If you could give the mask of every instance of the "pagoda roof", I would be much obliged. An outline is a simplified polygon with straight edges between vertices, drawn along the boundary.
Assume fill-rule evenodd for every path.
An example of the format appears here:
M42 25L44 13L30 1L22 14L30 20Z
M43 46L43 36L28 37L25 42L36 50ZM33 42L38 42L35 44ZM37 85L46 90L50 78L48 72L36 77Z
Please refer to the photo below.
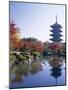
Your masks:
M56 22L56 23L50 26L50 27L55 28L55 27L58 28L62 28L62 26Z
M50 34L50 36L56 37L60 37L64 35L59 34L55 33L57 34Z
M57 30L54 29L49 31L53 32L57 32L56 31L62 32L62 30L59 30L55 29Z
M11 26L15 26L16 25L14 21L13 20L10 24Z
M60 38L51 38L53 39L49 39L54 42L57 42L64 41Z

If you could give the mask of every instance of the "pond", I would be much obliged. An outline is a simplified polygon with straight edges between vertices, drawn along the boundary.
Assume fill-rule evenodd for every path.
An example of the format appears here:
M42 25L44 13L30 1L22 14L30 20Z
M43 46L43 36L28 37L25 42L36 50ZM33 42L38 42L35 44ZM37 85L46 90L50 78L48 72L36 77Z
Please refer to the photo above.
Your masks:
M51 86L64 85L66 84L65 81L66 83L65 78L66 78L65 71L66 71L65 58L63 57L52 56L48 56L42 59L43 60L38 60L28 64L29 63L21 64L17 65L10 68L10 88L25 88L29 87L27 88L34 87L40 87Z

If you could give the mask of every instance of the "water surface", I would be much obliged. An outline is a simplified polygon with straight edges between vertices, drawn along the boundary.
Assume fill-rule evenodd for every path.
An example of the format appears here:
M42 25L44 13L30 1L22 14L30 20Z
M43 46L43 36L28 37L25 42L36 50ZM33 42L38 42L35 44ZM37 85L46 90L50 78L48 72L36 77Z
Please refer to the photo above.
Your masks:
M49 86L54 86L61 85L65 85L65 58L63 57L58 57L58 60L55 59L57 57L54 57L55 60L54 61L54 63L52 59L53 57L49 56L47 57L46 57L40 61L41 60L38 60L34 62L27 64L21 64L11 67L10 72L10 88L19 88L30 87L34 87Z

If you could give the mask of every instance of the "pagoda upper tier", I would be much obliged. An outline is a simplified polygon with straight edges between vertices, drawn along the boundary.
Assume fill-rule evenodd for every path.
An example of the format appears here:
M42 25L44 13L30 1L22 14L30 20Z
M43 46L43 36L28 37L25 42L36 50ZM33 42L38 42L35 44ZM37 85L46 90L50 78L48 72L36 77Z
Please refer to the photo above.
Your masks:
M49 30L53 33L49 35L53 37L50 39L52 42L59 42L64 41L60 38L62 37L61 31L62 32L61 28L63 27L61 25L57 23L57 15L56 18L56 23L50 26L52 29L53 30Z

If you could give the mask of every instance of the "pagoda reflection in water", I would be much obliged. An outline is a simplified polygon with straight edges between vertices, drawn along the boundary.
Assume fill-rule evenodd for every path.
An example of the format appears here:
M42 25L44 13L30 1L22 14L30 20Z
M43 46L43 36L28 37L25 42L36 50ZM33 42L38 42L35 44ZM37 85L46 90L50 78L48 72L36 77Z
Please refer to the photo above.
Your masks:
M54 56L50 62L50 65L53 67L49 70L51 70L51 77L52 75L55 79L55 84L57 85L58 76L59 78L62 74L62 70L61 66L63 65L63 61L58 57L55 56L55 58Z

